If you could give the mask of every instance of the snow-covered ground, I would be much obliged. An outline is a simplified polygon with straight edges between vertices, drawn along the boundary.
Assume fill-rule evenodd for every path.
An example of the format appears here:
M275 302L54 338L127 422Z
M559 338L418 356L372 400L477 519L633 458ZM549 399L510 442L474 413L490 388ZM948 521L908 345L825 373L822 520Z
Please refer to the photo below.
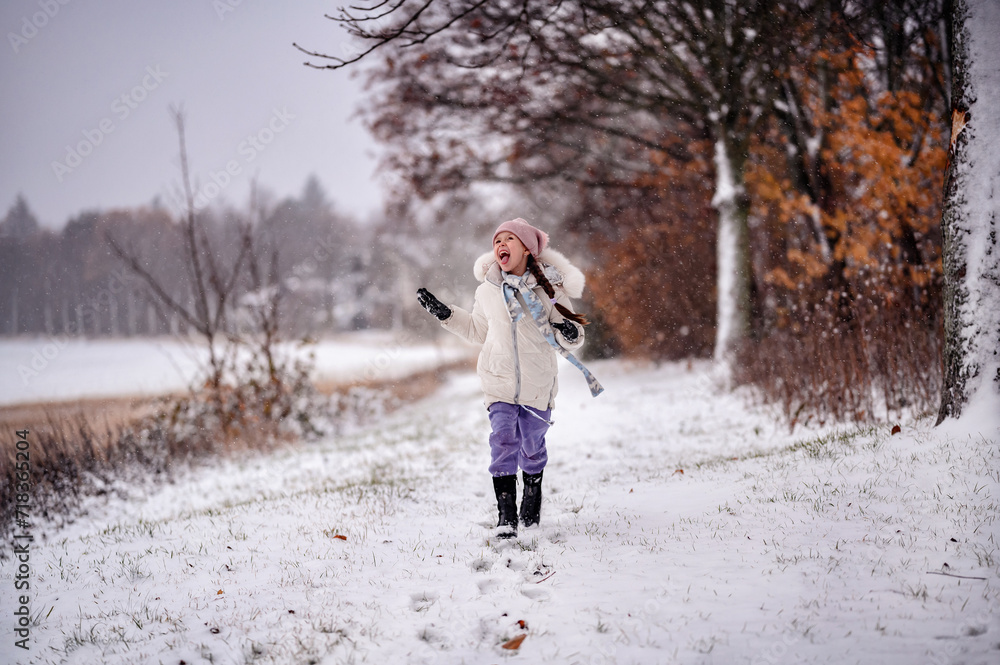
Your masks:
M74 399L83 397L148 396L185 389L196 374L198 366L205 353L196 341L185 341L179 338L90 340L56 338L0 340L0 374L6 378L0 385L0 406L20 403ZM416 342L411 335L375 331L322 340L303 349L316 353L316 379L323 381L349 381L363 379L392 379L470 354L469 349L453 343L434 345Z
M488 422L474 374L458 373L441 391L394 413L374 428L190 473L177 484L133 492L133 500L93 500L86 517L43 538L41 524L31 551L31 652L13 649L12 612L5 609L0 661L24 663L500 663L860 663L1000 663L1000 430L997 404L970 409L969 420L935 429L927 422L903 423L902 432L789 432L770 415L714 388L706 365L649 367L608 361L591 366L608 391L592 400L578 371L560 360L562 388L550 433L541 525L505 542L492 538L496 509L488 473ZM4 561L0 597L3 608L14 608L13 562ZM501 646L523 634L519 650Z

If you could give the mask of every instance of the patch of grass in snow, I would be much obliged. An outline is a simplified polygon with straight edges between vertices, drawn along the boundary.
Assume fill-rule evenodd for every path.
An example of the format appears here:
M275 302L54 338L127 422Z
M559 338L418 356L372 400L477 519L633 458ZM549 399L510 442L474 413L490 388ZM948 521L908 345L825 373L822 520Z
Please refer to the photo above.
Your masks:
M694 469L713 468L732 464L740 461L781 457L801 453L812 459L834 458L839 454L843 456L858 438L871 438L864 443L866 449L876 450L884 439L884 428L876 426L865 426L852 429L834 432L798 441L784 447L768 450L755 450L738 458L726 457L719 457L695 463Z
M783 452L791 454L802 452L808 457L816 459L833 458L839 453L852 446L856 440L860 438L865 440L864 447L871 450L876 450L881 444L880 428L875 426L868 426L850 430L834 432L821 436L797 442L778 452Z
M114 536L118 541L135 540L145 537L153 538L157 532L163 527L155 522L151 522L140 518L137 522L125 524L123 523L118 523L110 525L100 532L100 535L107 537Z
M114 537L117 542L125 542L141 536L146 532L151 536L168 522L189 520L200 517L226 517L235 512L258 508L262 504L283 501L295 501L310 497L317 498L333 494L343 494L355 503L359 503L373 494L387 504L391 501L404 500L411 495L414 480L388 465L376 465L366 477L339 483L330 483L317 487L310 487L287 493L265 493L239 501L226 501L218 506L211 506L152 521L147 521L133 524L117 523L106 528L101 535ZM233 531L230 525L229 534L236 540L246 540L248 536L243 530Z
M148 571L145 566L141 563L145 554L141 554L135 557L125 552L121 561L118 565L117 578L123 578L133 583L137 582L148 576Z
M170 632L176 632L183 629L183 622L161 608L151 606L148 598L135 600L129 598L123 607L115 603L111 609L97 616L88 614L81 610L76 624L72 631L64 637L61 652L67 656L87 646L94 646L113 654L120 645L127 652L139 639L143 639L143 633L152 630L158 625Z
M991 550L987 551L986 547L978 544L972 544L972 552L976 557L978 565L983 568L994 568L998 564L997 551L995 548Z
M122 551L85 560L70 555L70 542L64 541L68 553L49 564L52 576L91 577L107 590L124 580L134 586L149 582L149 554L164 560L191 555L211 558L221 571L229 548L223 549L227 543L256 538L232 513L262 500L287 501L289 497L283 495L219 509L213 508L137 525L113 524L100 533L82 539L84 549L90 549L86 541L94 538L105 552L115 552L119 543L153 540L187 528L186 523L207 519L218 528L216 537L209 531L204 540L178 542L168 551L154 544L144 550ZM219 645L197 643L191 631L200 631L206 605L190 606L183 614L190 627L164 609L157 599L134 595L120 602L99 603L99 611L82 607L77 621L64 628L63 643L54 650L69 659L91 659L96 652L111 661L135 658L134 662L146 662L150 649L160 649L166 643L172 649L195 650L208 662L217 662ZM301 613L307 624L289 624L287 636L275 642L264 642L248 633L238 640L243 662L315 662L358 630L372 638L378 636L374 626L350 631L340 615L316 607ZM297 495L312 494L316 496L340 493L333 501L339 505L356 506L366 523L350 523L348 541L362 540L381 512L393 513L399 501L412 493L408 481L387 465L376 465L370 472L353 482L302 489ZM342 532L331 528L316 531L307 541L313 543L291 560L281 557L279 586L302 584L316 574L308 559L314 554L326 559L332 535ZM211 626L236 635L264 621L259 608L244 608ZM254 545L248 552L230 559L225 569L231 572L248 564L253 569ZM447 646L433 629L426 634L432 646ZM213 579L208 593L224 584ZM428 608L434 597L425 596ZM224 598L231 598L228 584Z

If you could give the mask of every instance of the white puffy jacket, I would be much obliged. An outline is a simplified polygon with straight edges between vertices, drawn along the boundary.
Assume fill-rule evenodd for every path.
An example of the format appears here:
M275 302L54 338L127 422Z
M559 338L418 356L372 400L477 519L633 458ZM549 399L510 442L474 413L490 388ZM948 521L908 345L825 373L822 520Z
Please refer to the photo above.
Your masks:
M545 339L536 326L525 303L521 302L524 315L517 323L512 321L502 294L502 272L491 251L475 260L474 276L483 282L476 290L473 312L449 303L453 315L441 323L444 328L470 342L483 345L477 363L487 407L497 401L524 405L543 410L551 408L558 389L556 351ZM571 298L579 298L584 288L584 275L562 253L546 248L537 258L554 289L557 302L572 311ZM544 305L550 321L555 324L566 320L556 309L529 271L523 277ZM560 332L554 329L556 340L569 351L580 348L584 341L584 326L574 323L580 332L574 343L567 342Z

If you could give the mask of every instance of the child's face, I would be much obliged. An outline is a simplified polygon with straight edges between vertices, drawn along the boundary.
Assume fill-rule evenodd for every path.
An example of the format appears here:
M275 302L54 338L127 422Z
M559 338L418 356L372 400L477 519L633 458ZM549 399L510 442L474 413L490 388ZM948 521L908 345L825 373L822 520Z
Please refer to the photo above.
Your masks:
M521 275L525 272L529 252L516 235L510 232L504 231L495 236L493 243L493 253L502 270L506 272Z

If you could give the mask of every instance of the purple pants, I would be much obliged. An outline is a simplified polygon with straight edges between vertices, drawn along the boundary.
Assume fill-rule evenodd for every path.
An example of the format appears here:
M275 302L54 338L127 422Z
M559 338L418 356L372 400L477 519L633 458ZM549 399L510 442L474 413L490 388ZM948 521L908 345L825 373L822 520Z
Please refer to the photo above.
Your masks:
M489 406L489 417L492 428L492 432L489 439L492 459L489 470L493 477L517 474L518 468L529 474L537 474L546 466L547 454L545 444L545 435L549 427L548 422L551 410L541 411L530 407L502 402L495 402Z

